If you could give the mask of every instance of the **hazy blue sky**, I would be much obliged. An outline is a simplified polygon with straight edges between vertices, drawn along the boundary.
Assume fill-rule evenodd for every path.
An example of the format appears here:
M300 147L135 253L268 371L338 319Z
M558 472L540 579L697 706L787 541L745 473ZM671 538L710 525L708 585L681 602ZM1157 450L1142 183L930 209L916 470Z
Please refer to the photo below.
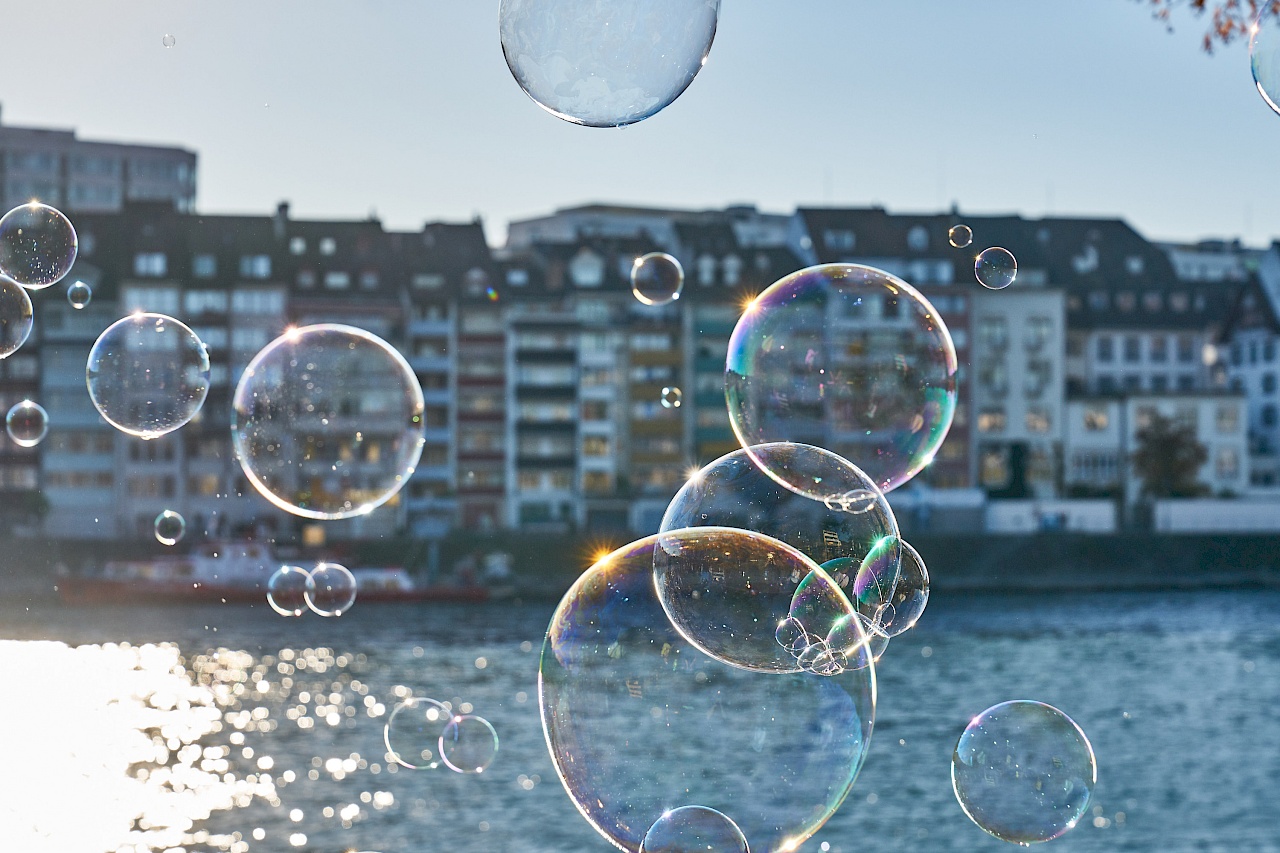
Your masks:
M509 76L497 41L498 0L43 0L9 4L0 37L5 62L0 91L5 123L76 126L84 136L181 143L201 153L199 207L206 212L265 212L285 198L302 217L363 217L373 208L395 228L482 214L499 240L507 220L592 200L698 207L745 201L784 212L799 203L883 204L894 210L934 210L956 201L964 211L1123 215L1152 238L1242 235L1254 244L1280 236L1280 121L1254 91L1244 45L1206 56L1198 49L1203 23L1185 16L1173 36L1150 18L1146 5L1128 0L874 0L725 0L712 59L690 89L664 113L626 130L584 129L557 120L531 103ZM169 50L160 43L165 32L178 40Z

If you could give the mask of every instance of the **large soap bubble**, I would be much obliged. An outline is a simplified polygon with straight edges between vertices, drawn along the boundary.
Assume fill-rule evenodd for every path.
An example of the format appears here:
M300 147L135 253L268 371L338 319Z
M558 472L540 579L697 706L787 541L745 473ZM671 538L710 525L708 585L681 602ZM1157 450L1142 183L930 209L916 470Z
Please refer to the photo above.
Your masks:
M1269 3L1250 29L1250 52L1253 77L1259 92L1265 101L1275 112L1280 113L1280 16L1268 13Z
M77 256L78 239L74 228L66 216L53 207L34 201L11 210L0 219L0 273L31 289L43 289L62 279L70 270Z
M33 305L26 289L8 277L0 276L0 358L5 358L17 351L29 338L33 325Z
M952 786L963 810L981 829L1002 840L1024 845L1056 839L1074 827L1088 807L1098 774L1092 746L1079 726L1059 709L1040 702L1020 700L999 704L981 713L970 722L956 745L952 760Z
M727 361L726 395L732 428L749 454L755 446L782 441L801 442L829 449L857 465L886 493L906 482L931 462L950 427L955 408L957 359L950 333L931 303L909 284L883 271L861 265L831 264L804 269L777 281L749 304L732 334ZM840 499L842 495L826 485L769 468L765 459L756 461L783 484L820 499Z
M539 702L549 750L564 786L583 815L607 839L622 850L638 853L644 835L670 808L694 802L733 817L755 853L793 851L827 821L847 795L865 757L875 713L875 675L871 667L827 677L805 672L764 675L729 666L701 653L673 628L654 592L653 569L658 543L672 533L643 538L605 557L580 577L553 614L541 655Z
M190 328L172 317L153 313L135 313L114 323L102 333L90 351L86 371L86 379L90 398L101 415L118 430L146 439L159 437L182 427L196 415L207 397L210 381L210 360L205 346Z
M290 330L267 346L253 359L240 380L233 400L232 429L234 451L248 479L263 496L281 509L306 518L340 519L369 513L393 497L405 485L418 462L424 441L424 397L412 368L394 348L370 332L342 325L325 324Z
M701 806L683 806L664 813L647 832L642 842L641 853L749 853L749 846L739 827L727 816L716 810Z
M517 83L535 102L554 115L572 123L595 127L626 126L650 117L669 105L691 84L705 62L716 33L720 0L502 0L500 11L500 38L506 61Z

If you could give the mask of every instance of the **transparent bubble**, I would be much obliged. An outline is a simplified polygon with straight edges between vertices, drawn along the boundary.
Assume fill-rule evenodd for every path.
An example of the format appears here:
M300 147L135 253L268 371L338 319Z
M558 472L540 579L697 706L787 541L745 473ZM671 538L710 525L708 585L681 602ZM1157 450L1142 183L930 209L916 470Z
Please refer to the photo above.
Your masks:
M1250 53L1253 77L1259 92L1265 101L1275 112L1280 113L1280 17L1268 13L1266 7L1250 29Z
M803 627L808 641L797 656L797 664L805 670L830 676L847 668L859 669L869 666L877 657L871 643L872 634L866 630L866 624L837 585L830 582L831 575L820 569L810 573L800 584L792 597L788 618Z
M1087 809L1098 775L1092 746L1079 726L1060 710L1040 702L1020 700L995 705L973 719L960 737L952 758L952 786L963 810L982 829L1001 840L1024 845L1056 839L1074 827Z
M473 715L457 715L450 721L439 738L439 749L442 760L449 769L461 774L481 774L494 762L499 748L499 740L495 728L484 718Z
M384 742L390 759L407 769L435 769L441 765L441 739L446 727L452 722L453 716L447 706L435 700L424 697L411 697L397 704L384 727Z
M312 588L304 590L304 596L307 606L318 615L328 617L340 616L352 606L356 598L357 590L355 576L345 567L335 563L321 562L310 572L312 584Z
M88 305L92 298L92 291L89 285L78 280L68 287L67 294L68 302L77 310L82 309Z
M392 346L369 332L342 325L327 324L294 329L282 335L257 354L244 373L235 392L232 415L233 447L247 478L261 494L278 507L301 517L336 520L366 514L391 499L405 485L417 465L424 441L424 401L420 385L411 367Z
M832 264L803 269L776 282L748 305L732 334L727 361L726 394L732 427L744 448L776 442L800 442L828 449L853 462L885 493L903 484L930 463L949 430L955 410L957 359L949 331L931 304L909 284L881 270L858 265ZM821 499L839 497L844 493L821 483L787 481L787 474L764 467L785 484Z
M640 849L641 853L750 853L747 841L740 828L728 817L717 810L701 806L684 806L664 813L650 828L644 838Z
M86 373L90 398L101 415L119 430L148 440L179 429L199 413L209 390L210 362L205 346L190 328L174 318L154 313L137 313L117 321L103 332L90 351Z
M78 239L74 228L65 215L53 207L34 201L10 210L0 221L0 273L31 289L43 289L62 279L72 267L78 251Z
M1017 263L1013 254L1006 249L999 247L991 247L980 253L975 262L975 274L979 283L988 289L999 290L1009 286L1014 282L1017 274Z
M15 443L23 447L33 447L39 444L48 434L48 415L43 407L31 400L24 400L11 407L6 416L6 429L9 436Z
M868 603L875 607L869 621L872 630L889 638L895 637L914 627L925 609L929 596L929 576L924 562L915 548L901 539L895 547L886 543L883 550L887 552L897 552L887 558L896 562L896 576L890 595L881 597L882 585L869 583L866 587ZM869 570L865 567L860 573L860 579L879 574L881 569ZM860 596L859 611L866 612ZM885 560L875 560L879 563Z
M949 242L952 247L959 248L966 248L972 243L973 235L972 229L968 226L963 224L957 224L949 229L948 236Z
M672 409L681 407L683 394L680 388L672 386L668 386L663 388L661 392L661 402L664 408Z
M164 510L154 519L154 534L157 541L166 546L172 546L176 544L184 537L186 530L186 523L184 517L177 512L170 510Z
M19 349L29 337L33 326L33 306L27 290L8 277L0 276L0 358L7 357Z
M176 37L171 34L165 34L162 38L162 45L167 48L173 47L176 43Z
M720 0L502 0L500 11L500 37L505 59L517 83L540 107L569 122L594 127L625 126L650 117L669 105L690 85L706 61L716 33Z
M848 793L865 757L875 713L875 675L871 667L824 677L800 670L764 676L722 663L701 653L674 629L655 593L653 570L661 534L641 540L608 555L580 577L553 614L541 655L539 702L549 750L565 788L591 825L618 848L637 851L648 828L677 803L704 803L734 818L753 851L795 850L827 821ZM776 645L770 625L767 640Z
M682 292L684 281L684 271L679 261L672 256L664 253L657 252L644 255L636 259L631 270L631 282L633 294L637 300L646 305L665 305L679 299Z
M280 615L290 617L300 617L308 608L307 599L315 593L315 585L310 573L299 567L286 565L278 569L268 581L267 592L267 603Z
M896 541L899 529L893 512L883 495L863 472L842 457L817 447L788 443L773 443L733 452L711 463L693 475L671 500L659 527L664 532L686 528L711 527L739 528L763 534L797 549L814 562L830 567L827 573L852 600L860 564L886 537ZM819 500L780 484L779 480L802 485L809 491L834 491L840 499ZM880 568L894 569L890 563Z

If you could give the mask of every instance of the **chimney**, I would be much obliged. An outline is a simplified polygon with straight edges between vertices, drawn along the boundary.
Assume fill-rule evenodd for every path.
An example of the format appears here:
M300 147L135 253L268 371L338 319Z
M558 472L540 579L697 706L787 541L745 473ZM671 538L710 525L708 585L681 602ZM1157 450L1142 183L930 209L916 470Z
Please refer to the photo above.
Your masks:
M290 205L288 201L280 201L277 206L276 212L273 218L273 228L274 234L277 240L283 240L285 236L285 229L289 219Z

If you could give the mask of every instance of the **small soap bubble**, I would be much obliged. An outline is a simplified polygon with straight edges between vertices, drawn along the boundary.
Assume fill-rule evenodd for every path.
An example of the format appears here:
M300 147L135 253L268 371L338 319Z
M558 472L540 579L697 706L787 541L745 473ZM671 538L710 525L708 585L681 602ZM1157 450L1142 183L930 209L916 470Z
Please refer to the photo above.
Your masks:
M395 706L384 727L384 743L391 760L408 769L435 769L441 765L441 737L453 718L448 708L436 700L424 697L409 697Z
M162 45L166 48L172 48L176 43L176 37L171 34L165 34L162 38Z
M470 714L454 716L445 727L439 739L440 757L448 768L460 774L481 774L493 763L499 748L499 740L495 728L484 718Z
M986 288L994 290L1004 289L1013 283L1017 274L1017 263L1013 254L1006 249L999 247L991 247L980 253L975 262L975 275L979 283Z
M665 305L679 299L682 292L684 281L684 271L679 261L670 254L655 252L637 258L632 267L631 274L632 292L636 299L646 305Z
M661 395L661 403L664 408L672 409L681 408L683 393L679 387L670 386L662 388Z
M91 349L86 368L86 377L90 398L101 415L118 430L146 439L155 438L181 428L196 416L206 399L210 383L210 362L206 348L191 328L173 318L162 314L139 312L119 320L104 331Z
M915 548L905 541L900 541L897 581L890 596L880 604L871 623L872 630L889 638L896 637L915 626L926 607L930 593L928 572L924 562Z
M992 706L973 719L960 737L952 757L953 790L963 810L980 828L1001 840L1024 845L1052 840L1072 829L1087 810L1098 775L1093 749L1081 728L1062 711L1041 702L1019 700Z
M33 324L33 306L26 289L8 277L0 276L0 358L5 358L18 350L30 336Z
M1280 17L1269 13L1269 3L1250 28L1250 52L1253 77L1260 94L1270 108L1280 114Z
M78 310L86 307L90 302L92 298L92 291L89 285L82 281L77 280L67 289L67 298L72 307Z
M48 432L48 415L43 407L31 400L24 400L11 407L6 416L6 429L9 436L15 443L23 447L34 447L44 439Z
M650 827L641 844L640 853L749 853L748 843L740 828L728 817L717 810L701 806L684 806L666 812Z
M0 219L0 273L33 290L47 287L62 279L70 270L77 256L78 240L74 227L64 214L55 208L33 200L11 210Z
M963 224L957 224L949 229L948 236L949 242L952 247L959 248L966 248L972 243L973 235L972 229L968 226Z
M177 512L166 509L157 516L154 521L154 534L157 541L166 546L172 546L176 544L184 537L186 530L186 523L184 517Z
M336 563L322 562L310 572L313 588L304 592L306 603L311 610L321 616L332 617L339 616L350 608L356 599L357 591L356 581L353 574L345 567Z
M307 610L307 596L315 593L315 586L310 574L303 568L285 565L278 569L268 581L267 592L267 603L280 615L290 617L299 617Z

